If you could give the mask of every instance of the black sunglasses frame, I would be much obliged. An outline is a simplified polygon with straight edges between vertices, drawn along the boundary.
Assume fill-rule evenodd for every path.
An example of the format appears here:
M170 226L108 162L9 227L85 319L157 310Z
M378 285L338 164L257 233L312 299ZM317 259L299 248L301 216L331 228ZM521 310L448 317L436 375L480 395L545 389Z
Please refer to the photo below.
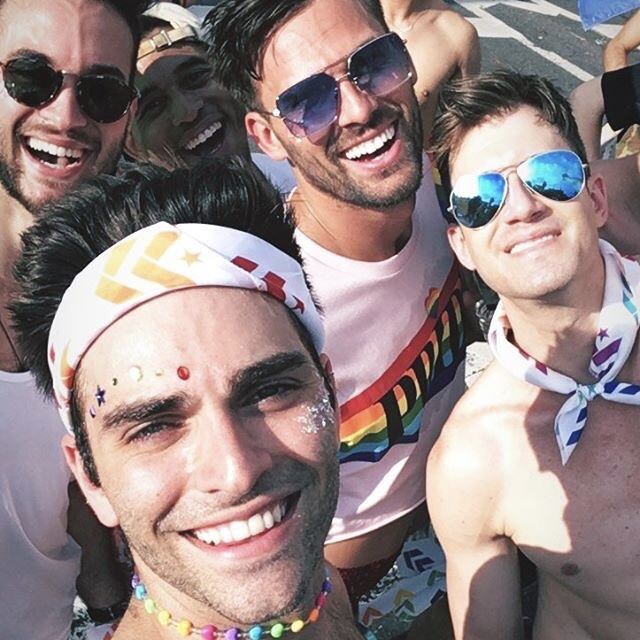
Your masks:
M339 92L338 87L343 80L347 79L357 88L365 93L369 94L367 90L360 87L358 83L358 77L353 75L351 71L352 61L354 57L370 46L384 39L397 39L402 44L409 70L406 78L384 94L370 94L380 96L387 95L394 91L408 81L415 83L417 76L411 57L405 46L405 41L394 32L387 32L362 44L345 58L347 70L342 76L334 77L322 71L307 77L288 88L276 97L274 110L262 113L282 119L287 127L296 138L303 138L315 134L331 126L338 117L340 111ZM328 76L333 82L332 92L335 92L337 101L335 114L330 122L324 128L310 134L298 135L287 121L287 114L282 113L279 106L282 96L295 87L315 76ZM337 60L331 67L343 60Z
M33 103L27 102L18 98L14 83L10 79L11 70L10 65L15 62L24 59L24 57L17 57L5 62L0 62L0 67L3 76L2 80L8 95L19 104L33 108L41 108L53 102L63 88L65 76L74 79L74 92L81 111L88 117L96 122L103 124L110 124L118 121L127 114L135 100L139 98L138 90L117 77L103 74L79 74L57 69L42 59L41 65L49 70L56 81L51 87L46 98ZM101 118L91 113L91 108L87 109L87 103L84 97L82 88L84 79L91 80L107 80L119 83L123 89L126 88L129 94L127 103L122 112L118 111L118 115L113 114L113 117Z

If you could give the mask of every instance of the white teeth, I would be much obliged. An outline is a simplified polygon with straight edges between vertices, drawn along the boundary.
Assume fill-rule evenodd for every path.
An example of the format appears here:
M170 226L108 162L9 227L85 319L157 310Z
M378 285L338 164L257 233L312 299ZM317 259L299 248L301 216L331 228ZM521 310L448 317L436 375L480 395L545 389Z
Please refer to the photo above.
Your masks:
M61 158L65 157L79 160L83 154L83 150L68 148L52 144L36 138L31 137L27 139L27 145L32 149L38 151L42 151Z
M210 126L199 134L186 143L185 148L188 150L192 150L207 140L212 136L222 127L222 124L219 120Z
M516 254L525 250L535 245L545 241L554 237L552 234L550 234L531 240L522 242L515 245L512 248L510 252L512 254Z
M362 143L348 150L345 154L346 158L350 160L355 160L364 155L371 155L380 149L390 140L395 136L395 125L391 125L379 135L371 140Z
M267 530L272 528L283 519L286 513L286 507L284 501L261 513L255 514L245 521L238 520L205 529L193 530L194 535L199 539L208 544L217 545L221 543L228 544L241 541L260 534Z
M247 522L241 521L233 521L230 526L231 533L235 541L240 541L251 537L251 533Z
M248 520L248 527L252 536L262 533L265 529L263 518L260 514L256 514Z

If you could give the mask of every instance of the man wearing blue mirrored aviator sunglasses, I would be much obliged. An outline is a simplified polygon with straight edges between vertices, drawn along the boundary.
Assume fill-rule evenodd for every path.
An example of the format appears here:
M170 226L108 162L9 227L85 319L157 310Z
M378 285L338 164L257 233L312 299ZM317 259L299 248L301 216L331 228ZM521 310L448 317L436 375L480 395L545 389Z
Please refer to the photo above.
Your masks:
M210 57L216 75L249 110L245 120L250 136L272 159L286 159L292 166L298 187L290 196L297 237L313 287L324 310L328 331L326 350L331 360L341 409L340 490L338 509L326 542L326 557L340 569L359 619L378 640L397 637L410 630L416 637L449 638L450 625L444 599L444 558L430 528L425 507L424 468L430 447L463 389L464 347L459 273L446 239L446 224L438 203L428 160L423 158L420 113L414 93L415 72L401 37L389 32L378 0L225 0L208 17Z
M523 639L518 550L537 568L537 607L533 640L555 638L612 639L636 637L640 622L640 563L631 557L640 532L638 451L640 447L640 358L638 339L640 300L640 266L597 237L609 213L603 177L585 172L585 151L568 103L546 79L499 71L453 85L442 93L442 110L434 128L434 149L439 167L452 184L450 203L455 222L449 229L449 239L460 260L501 296L487 336L495 361L456 406L430 456L427 469L427 497L432 520L447 557L448 591L456 638Z

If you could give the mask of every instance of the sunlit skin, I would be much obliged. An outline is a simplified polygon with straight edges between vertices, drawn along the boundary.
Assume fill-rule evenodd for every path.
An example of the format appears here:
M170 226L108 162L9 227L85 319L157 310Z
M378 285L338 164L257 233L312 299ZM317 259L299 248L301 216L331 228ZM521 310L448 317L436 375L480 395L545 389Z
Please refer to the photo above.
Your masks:
M92 175L112 170L122 147L128 116L110 124L100 124L90 119L80 110L75 94L73 81L67 77L62 90L52 102L39 108L31 108L18 103L4 91L0 93L0 112L2 116L2 128L0 132L0 159L6 175L3 184L7 188L6 179L12 180L15 193L9 194L30 209L61 195L73 185ZM95 69L128 80L131 70L133 42L130 30L123 18L105 4L83 0L60 0L44 3L33 0L6 0L0 10L0 22L11 27L0 29L0 61L6 62L26 51L42 54L55 68L78 74ZM45 166L26 149L26 139L31 136L61 146L83 151L80 162L61 167ZM7 206L9 197L5 193L3 207Z
M186 617L195 624L242 625L278 618L285 620L307 615L324 577L322 544L334 512L337 495L337 427L333 410L318 411L312 407L327 406L325 381L297 334L284 306L267 295L233 289L209 287L174 292L139 306L107 329L83 357L77 383L82 395L81 405L100 481L99 488L89 481L71 438L66 441L66 454L89 502L104 525L122 527L141 578L156 601L175 616ZM284 519L272 529L239 542L214 546L199 540L195 532L250 517L281 503L288 505ZM161 627L154 616L134 614L130 610L118 630L118 638L139 637L136 633L176 634ZM98 386L105 389L105 404L99 407L94 395ZM189 369L187 380L177 375L180 365ZM141 375L130 375L130 367L139 367ZM319 417L315 426L308 423L314 415Z
M33 221L33 215L41 204L60 196L80 181L93 175L113 169L122 146L127 122L127 116L112 124L99 124L87 118L79 109L71 79L67 78L61 91L53 101L41 108L31 108L20 104L11 98L4 89L0 93L0 253L0 313L0 319L11 334L11 322L4 306L13 296L11 269L20 252L20 236ZM100 64L100 70L124 78L130 76L133 51L133 40L126 22L106 4L89 0L53 0L46 2L31 0L7 0L0 5L0 62L5 63L26 49L44 55L55 68L79 74ZM83 151L80 161L65 167L44 166L26 149L26 139L30 136L60 146ZM0 368L9 372L21 369L4 334L0 331Z
M213 78L203 48L193 44L184 43L146 55L138 61L135 83L141 94L138 111L129 131L126 148L127 152L137 160L154 162L169 165L177 163L192 166L204 157L223 155L236 155L249 156L249 149L243 118L243 112L238 103ZM223 126L208 139L190 150L186 146L218 121Z
M538 299L548 295L554 298L561 295L569 282L574 295L581 295L593 273L601 273L602 267L597 245L597 230L606 219L603 203L603 181L595 175L577 198L569 202L559 203L536 195L527 189L511 169L534 154L547 150L570 148L559 132L539 119L533 109L524 106L506 117L488 121L469 132L452 158L451 169L452 185L461 176L491 171L508 172L508 193L506 201L496 217L485 226L475 230L453 225L449 230L450 241L460 260L469 269L477 269L486 283L507 299ZM518 244L535 239L541 240L522 252ZM597 207L595 215L580 214L591 205ZM545 269L541 268L541 258L545 260Z
M296 139L280 119L254 111L247 113L246 122L249 133L265 153L276 159L289 159L293 167L301 197L309 206L295 206L298 228L327 248L340 254L365 260L380 260L390 251L397 252L399 243L408 239L415 192L421 176L421 130L419 113L411 81L406 82L384 97L374 97L358 89L353 83L345 79L340 82L340 109L336 122L326 130L305 139ZM357 2L344 3L337 0L315 0L278 29L268 42L261 71L263 80L257 85L257 98L266 111L271 111L279 94L297 82L321 71L340 78L346 71L346 59L354 50L385 31ZM378 156L362 160L348 160L345 153L363 142L373 140L392 125L396 127L395 139L389 148ZM356 222L363 231L362 248L350 232Z
M424 145L427 150L440 86L454 77L466 77L480 70L480 51L477 31L471 23L442 0L381 0L389 27L403 38L412 57L417 73L417 80L415 90L420 105L424 134Z
M539 593L533 639L610 640L633 637L640 623L639 600L640 559L630 551L640 532L640 478L634 461L639 453L638 408L597 398L590 402L586 428L567 465L563 467L554 432L554 418L567 398L519 380L494 362L457 404L429 458L427 469L427 498L434 527L446 553L448 594L456 638L508 640L523 638L517 553L518 548L538 567ZM451 228L452 245L466 266L476 269L501 295L512 329L511 340L533 358L576 380L594 382L587 369L596 336L604 286L604 272L596 236L608 213L602 178L593 174L582 194L572 201L557 203L527 191L510 169L535 153L569 146L558 131L545 124L527 107L472 128L464 137L450 164L453 183L461 175L497 170L508 173L509 191L503 208L488 226L475 230ZM640 362L636 345L617 379L639 384ZM513 247L530 239L530 243L513 252Z

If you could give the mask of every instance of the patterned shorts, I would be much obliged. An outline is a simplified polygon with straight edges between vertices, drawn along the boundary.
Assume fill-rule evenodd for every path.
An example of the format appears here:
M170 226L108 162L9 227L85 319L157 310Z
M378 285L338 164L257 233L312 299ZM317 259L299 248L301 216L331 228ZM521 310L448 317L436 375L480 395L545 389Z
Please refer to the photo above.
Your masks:
M371 590L360 597L357 605L358 621L365 637L377 640L388 640L405 634L410 628L415 619L446 594L444 554L430 525L426 524L423 528L417 530L408 536L398 556L390 569Z

